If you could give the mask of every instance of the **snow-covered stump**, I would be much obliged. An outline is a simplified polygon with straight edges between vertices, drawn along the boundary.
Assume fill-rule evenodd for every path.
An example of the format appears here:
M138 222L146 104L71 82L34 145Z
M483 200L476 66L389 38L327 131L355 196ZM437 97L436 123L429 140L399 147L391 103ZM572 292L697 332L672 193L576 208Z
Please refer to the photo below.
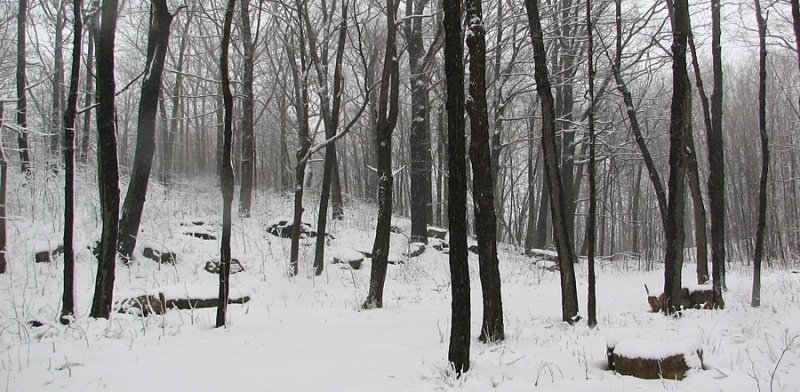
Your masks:
M618 374L631 376L644 379L660 379L681 380L686 377L688 370L702 370L703 365L701 340L697 336L689 338L682 338L659 340L640 338L625 338L618 340L608 339L607 344L607 357L609 370L614 370Z
M446 229L439 227L432 226L428 226L427 229L427 233L428 237L444 240L446 237L448 232L447 229Z

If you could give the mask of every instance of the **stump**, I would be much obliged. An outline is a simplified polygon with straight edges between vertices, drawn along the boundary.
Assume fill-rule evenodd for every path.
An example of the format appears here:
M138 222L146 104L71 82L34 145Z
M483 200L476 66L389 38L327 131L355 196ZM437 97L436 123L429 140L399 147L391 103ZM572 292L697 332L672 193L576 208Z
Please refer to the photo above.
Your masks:
M167 249L162 247L158 250L156 247L146 246L143 251L143 256L147 258L162 264L167 264L176 265L176 254L172 252Z
M638 338L628 338L615 342L607 342L607 357L609 370L613 370L622 375L628 375L644 379L659 379L682 380L689 370L702 370L703 366L702 359L702 349L698 338L687 338L671 340L654 340Z

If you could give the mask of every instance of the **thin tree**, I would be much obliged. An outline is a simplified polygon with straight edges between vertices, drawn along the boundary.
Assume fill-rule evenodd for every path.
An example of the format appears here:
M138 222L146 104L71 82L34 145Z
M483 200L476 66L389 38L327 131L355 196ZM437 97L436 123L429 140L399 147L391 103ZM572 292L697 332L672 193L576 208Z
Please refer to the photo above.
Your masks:
M224 116L224 124L222 158L219 170L221 175L221 191L223 198L223 221L220 253L219 286L218 306L216 316L216 328L226 326L226 313L230 287L231 239L232 207L234 192L234 174L231 160L232 138L233 99L230 87L230 83L228 59L231 34L231 29L235 0L228 0L225 12L221 45L220 64L221 84L223 96Z
M448 197L448 218L450 237L449 264L450 268L452 301L451 306L451 326L448 359L456 374L460 375L469 369L470 335L470 287L467 246L466 200L467 184L464 112L464 84L463 51L461 27L461 0L444 0L444 56L447 93L446 103L447 115Z
M558 252L561 281L562 307L562 320L571 324L579 319L576 283L573 264L577 258L568 225L561 179L558 166L556 139L554 102L549 79L547 61L539 10L539 0L531 0L525 2L534 54L534 74L537 92L541 102L542 112L542 146L544 155L545 171L548 186L555 246Z
M759 81L758 104L758 118L762 160L759 187L759 201L757 227L755 243L754 266L751 306L756 307L760 306L761 284L761 271L764 248L767 214L767 186L770 156L766 123L766 88L767 68L766 59L767 55L766 42L766 22L762 14L760 0L754 0L755 14L758 28L759 40Z
M466 0L465 8L468 31L466 41L469 51L469 95L471 99L466 102L465 106L470 118L471 136L469 154L473 176L473 192L475 224L478 240L480 275L483 298L483 315L481 332L479 340L485 342L496 342L504 339L504 332L501 287L496 239L496 217L494 207L494 190L489 143L488 107L486 97L486 76L485 68L486 52L485 33L481 0Z
M119 179L117 151L115 105L114 52L118 7L118 0L103 0L101 8L101 22L96 35L96 73L97 97L96 116L98 136L98 178L103 227L99 247L96 251L98 261L98 265L94 296L90 316L97 318L109 318L112 305L115 273L119 215Z
M133 165L129 184L122 208L122 213L119 232L118 249L121 256L129 261L134 251L148 188L155 150L155 142L156 120L164 66L169 44L170 26L174 16L168 10L166 0L152 0L146 60L140 98L137 125L137 139Z
M724 307L722 291L725 287L725 268L726 258L725 239L726 235L725 222L725 212L726 208L725 195L725 171L724 148L722 124L723 84L723 74L721 45L721 0L711 0L712 32L712 55L713 85L711 99L711 131L707 133L707 139L709 166L708 191L709 191L712 271L712 284L714 295L714 303L716 307Z
M182 112L183 102L181 95L183 90L184 78L184 66L189 40L188 34L195 12L190 11L187 16L180 39L178 57L176 67L176 72L172 95L172 105L170 123L168 128L165 126L162 134L160 180L162 184L169 186L171 182L174 143L179 130L179 118ZM162 111L163 116L166 111Z
M63 242L64 252L64 278L62 300L62 310L59 321L63 324L69 324L74 313L74 246L73 242L74 224L74 182L75 160L74 142L75 136L75 121L77 114L78 89L80 82L80 73L83 25L81 18L81 12L82 0L73 0L73 43L69 90L67 100L67 106L63 115L64 133L63 141L64 145L63 151L65 172L64 201L65 205Z
M663 307L666 314L671 314L679 310L679 300L682 287L681 280L684 240L684 218L686 191L685 186L686 165L684 137L691 134L684 127L691 127L691 99L686 55L689 21L688 0L677 0L674 2L672 55L673 59L673 92L671 106L669 163L670 171L668 183L667 216L665 227L666 246L665 253L665 284L664 288L665 298Z
M28 9L28 5L27 0L19 0L18 5L17 30L16 85L17 99L16 122L18 127L17 132L17 138L21 163L21 171L27 175L31 173L30 153L28 144L27 125L27 101L26 86L27 82L26 65L26 29Z
M51 132L49 148L54 160L58 158L60 150L59 140L60 142L59 133L62 128L62 122L64 111L64 96L63 92L64 80L63 37L63 31L66 19L64 15L66 5L66 1L55 1L56 12L54 18L55 30L53 60L53 77L51 101ZM53 162L53 169L56 170L57 166Z
M597 208L596 185L596 139L594 119L594 91L595 85L594 48L592 14L591 10L592 4L591 0L586 0L586 28L588 45L587 49L588 85L588 99L590 107L588 113L589 153L589 166L588 170L589 180L589 204L586 233L588 265L588 275L587 322L590 327L596 326L596 292L595 261L595 237Z
M800 68L800 0L789 0L791 4L791 12L796 45L796 52L798 60L798 67ZM800 110L800 96L798 96L798 107Z
M370 277L369 293L362 307L366 309L381 308L388 261L393 196L392 149L392 134L395 128L399 112L399 67L396 48L396 6L394 0L387 0L386 4L387 18L387 35L381 80L381 88L378 103L376 138L377 151L378 199L378 218L372 252L373 253Z
M252 202L253 184L255 169L255 151L254 118L254 94L253 90L254 76L255 44L251 30L250 11L250 0L242 0L240 4L240 11L242 50L243 57L242 62L243 69L242 80L242 109L241 132L241 171L239 213L244 217L249 217Z
M87 15L86 25L87 35L86 77L85 85L84 106L89 108L94 97L95 78L94 77L94 58L95 32L97 28L97 12L91 15ZM85 164L89 162L89 155L91 135L91 124L92 110L85 110L83 117L83 124L82 135L80 145L80 161ZM94 0L88 5L92 6L98 0Z
M0 275L7 271L7 229L6 198L7 184L8 180L7 175L7 169L8 165L2 141L2 132L0 132ZM4 102L0 100L0 131L3 129L3 125Z

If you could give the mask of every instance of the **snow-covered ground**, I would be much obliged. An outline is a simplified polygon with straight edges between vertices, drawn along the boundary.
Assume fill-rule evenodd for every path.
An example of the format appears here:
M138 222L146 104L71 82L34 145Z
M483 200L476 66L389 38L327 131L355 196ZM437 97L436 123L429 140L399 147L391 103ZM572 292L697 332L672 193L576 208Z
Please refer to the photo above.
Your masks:
M418 391L441 390L486 391L653 391L800 391L800 338L791 340L800 333L800 274L781 269L765 271L761 309L750 308L750 274L742 267L729 272L725 311L690 310L677 320L650 313L643 284L659 291L663 284L663 270L641 271L637 262L602 262L598 267L598 327L590 330L582 320L573 327L560 322L560 293L558 272L552 272L510 248L500 247L506 340L496 344L478 343L481 312L477 257L471 254L472 312L471 370L458 380L448 370L450 291L447 255L429 248L420 256L389 267L383 309L364 311L359 308L368 290L369 258L355 271L346 264L327 264L322 277L311 274L313 239L302 245L300 275L290 279L286 274L290 241L266 233L267 224L290 214L290 197L259 193L252 218L234 220L233 253L246 270L231 277L234 292L249 294L253 299L245 305L230 305L228 328L214 329L215 309L175 310L145 318L116 312L110 320L88 319L96 264L88 248L99 235L99 208L91 179L80 179L77 212L76 321L66 327L57 323L60 307L63 259L59 255L50 263L33 263L33 253L46 242L59 243L61 224L61 181L33 181L26 186L13 176L9 191L9 272L0 276L0 390L17 391ZM180 186L165 196L163 188L152 186L145 211L140 243L156 244L177 254L177 265L161 265L140 255L129 267L118 264L115 297L147 293L215 292L218 278L203 267L219 255L218 241L207 241L183 234L188 226L203 220L205 233L219 233L221 199L213 183ZM692 371L684 381L640 380L606 370L606 341L623 337L675 340L700 339L706 370ZM343 255L371 248L376 209L355 201L347 205L345 220L331 222L329 249ZM585 312L586 274L584 262L577 269L581 310ZM392 251L399 255L408 251L408 238L392 233ZM315 226L315 202L307 199L305 220ZM693 263L684 269L684 281L693 282ZM408 220L397 219L398 227L408 229ZM31 319L45 324L33 328Z

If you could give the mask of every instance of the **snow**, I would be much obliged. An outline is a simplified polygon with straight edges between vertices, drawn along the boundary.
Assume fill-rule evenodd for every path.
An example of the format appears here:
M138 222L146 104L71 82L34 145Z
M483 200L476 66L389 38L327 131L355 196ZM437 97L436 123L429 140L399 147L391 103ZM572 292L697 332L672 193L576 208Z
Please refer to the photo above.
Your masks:
M702 350L702 344L701 339L697 336L685 336L681 337L667 339L649 338L640 338L632 337L607 339L607 344L609 348L613 348L615 354L628 358L657 359L662 359L677 355L684 355L690 368L701 368L702 365L698 356L697 352Z
M313 275L314 246L301 246L299 276L288 277L289 240L265 233L266 222L291 214L292 199L276 195L256 193L251 218L233 217L232 253L245 267L245 271L231 276L232 295L250 295L250 303L229 305L227 328L214 329L216 309L168 310L164 315L138 316L114 312L109 320L88 318L97 265L89 247L100 235L96 192L80 192L76 201L76 316L70 327L58 324L63 260L34 264L30 254L43 233L58 232L63 208L33 209L26 198L9 198L9 272L0 276L0 391L271 391L531 391L754 391L773 382L775 391L799 391L800 339L790 340L800 333L800 275L783 270L764 269L761 309L749 306L751 281L750 268L738 263L729 265L725 310L686 310L680 319L650 312L642 287L663 288L663 269L639 270L636 260L597 264L598 327L591 329L585 324L586 263L575 264L582 320L571 326L561 322L560 275L535 266L519 249L502 244L498 247L507 340L493 345L478 342L482 315L478 257L470 252L468 260L471 280L471 370L457 380L447 368L450 322L450 285L448 255L431 249L405 263L388 266L383 309L361 310L369 285L370 265L357 270L326 267L321 277ZM222 203L215 181L210 180L177 187L166 194L160 184L151 183L142 223L144 242L164 243L178 256L176 266L166 266L147 260L136 260L129 266L117 263L115 298L164 292L167 297L206 296L216 298L218 277L203 270L205 262L219 257L219 241L203 241L181 234L186 216L217 222ZM702 347L707 370L691 372L684 381L636 379L605 370L607 342L624 352L653 356ZM345 219L331 221L328 255L372 247L377 208L352 200L345 205ZM390 249L396 256L408 248L408 237L392 233ZM36 183L42 194L59 194L63 180ZM22 192L22 175L10 172L9 193ZM304 221L316 221L313 196L306 196ZM93 174L78 176L78 189L95 189ZM684 282L693 281L695 264L684 265ZM393 223L404 229L410 226L407 219L394 216ZM38 328L27 323L32 319L44 323ZM799 270L795 260L787 269Z

